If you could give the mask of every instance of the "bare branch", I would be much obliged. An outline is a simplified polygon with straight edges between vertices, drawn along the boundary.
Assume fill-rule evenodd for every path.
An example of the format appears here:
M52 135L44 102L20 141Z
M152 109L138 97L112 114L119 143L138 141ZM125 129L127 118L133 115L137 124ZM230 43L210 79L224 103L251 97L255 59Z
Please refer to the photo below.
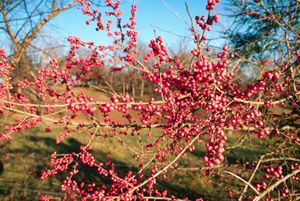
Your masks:
M257 194L259 194L259 190L258 192L255 187L250 183L239 176L233 173L228 171L225 171L223 172L231 175L235 177L246 184L248 185L246 186L248 186Z
M72 7L77 1L78 0L73 0L73 1L66 5L58 9L54 10L39 23L34 28L30 33L23 41L17 53L14 57L14 63L18 63L21 57L21 56L33 40L41 29L43 28L46 23L55 17L62 12Z
M20 46L20 45L14 33L13 32L9 23L9 21L7 17L7 13L3 10L1 12L5 23L6 29L7 34L8 34L12 41L16 49L17 48Z

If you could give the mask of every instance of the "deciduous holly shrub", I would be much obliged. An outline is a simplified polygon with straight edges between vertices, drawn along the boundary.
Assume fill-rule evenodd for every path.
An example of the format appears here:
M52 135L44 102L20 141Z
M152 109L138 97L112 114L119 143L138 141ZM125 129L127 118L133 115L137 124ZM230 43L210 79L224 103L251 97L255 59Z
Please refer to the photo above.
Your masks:
M69 36L70 49L66 58L67 63L61 66L54 57L50 62L48 67L40 70L34 81L23 80L18 84L19 92L10 84L10 72L13 67L3 49L0 49L0 73L2 80L0 87L0 111L3 116L15 112L19 118L17 122L5 124L1 130L0 137L3 143L13 139L16 132L38 126L43 122L47 122L49 126L45 129L45 133L51 133L53 127L61 127L63 130L55 142L60 143L70 136L83 132L90 137L86 144L79 147L78 152L66 153L53 153L50 162L51 167L42 173L41 179L62 175L64 179L60 186L65 200L174 200L178 199L167 191L157 188L157 179L172 176L167 174L177 168L179 160L184 160L188 152L192 152L200 146L205 145L206 152L198 156L203 158L203 164L199 164L199 171L206 170L211 174L222 172L229 177L233 177L241 187L239 191L230 191L228 199L241 200L296 200L300 193L299 186L300 163L299 154L299 129L295 125L299 115L299 76L300 54L292 41L299 38L298 31L283 39L288 47L288 54L274 61L266 60L261 62L264 67L259 75L242 86L238 78L239 64L242 58L232 53L230 47L225 46L218 52L210 52L206 42L206 33L211 30L213 25L219 21L219 16L214 14L214 9L220 0L207 0L207 16L193 16L189 13L191 26L190 30L194 40L190 63L183 65L180 60L169 52L162 37L158 36L150 41L147 55L142 59L137 57L138 35L136 28L136 5L132 3L130 19L124 19L120 7L121 1L105 0L106 12L92 7L89 1L79 0L78 8L90 18L85 23L90 26L96 26L97 31L106 32L112 43L108 45L96 45L92 42L85 42L74 36ZM104 102L95 99L84 93L77 93L74 89L86 73L102 65L111 66L112 71L124 70L131 68L139 70L142 76L156 87L150 100L145 102L125 94L112 93L110 101ZM144 147L146 154L139 155L140 166L138 170L129 170L124 174L118 173L112 160L97 161L93 155L94 141L124 135L135 136L142 130L148 130L149 143ZM249 135L261 139L271 139L269 146L270 151L250 163L241 162L236 164L236 172L226 170L227 153L235 147L241 145L246 146ZM77 175L83 175L92 170L106 182L100 183L89 180L81 180ZM43 100L43 104L34 103L25 95L28 90L34 91ZM76 51L84 47L90 51L90 56L83 58L76 57ZM77 114L86 114L90 119L85 122L76 122ZM240 135L232 135L234 143L229 144L229 131L239 131ZM111 117L110 113L119 113L126 121L117 120ZM162 130L160 136L151 136L151 130L158 128ZM52 195L41 195L40 200L53 200ZM81 72L74 76L70 70L76 66ZM241 171L249 173L247 178L240 176ZM274 15L271 20L280 20L278 16ZM63 89L57 89L54 85L60 85ZM280 108L280 112L274 112L275 108ZM263 1L258 2L263 7Z

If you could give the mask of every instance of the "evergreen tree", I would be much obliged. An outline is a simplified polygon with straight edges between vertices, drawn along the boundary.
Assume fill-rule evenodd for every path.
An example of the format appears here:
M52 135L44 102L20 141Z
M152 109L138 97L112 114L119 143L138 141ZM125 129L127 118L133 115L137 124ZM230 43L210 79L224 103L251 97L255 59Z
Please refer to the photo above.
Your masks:
M238 56L248 59L258 59L265 60L269 58L276 61L284 61L292 59L290 53L293 51L299 51L300 15L300 0L232 0L229 3L232 13L231 17L235 18L234 19L233 23L226 33L226 37L229 39L229 43ZM290 52L290 47L295 48Z

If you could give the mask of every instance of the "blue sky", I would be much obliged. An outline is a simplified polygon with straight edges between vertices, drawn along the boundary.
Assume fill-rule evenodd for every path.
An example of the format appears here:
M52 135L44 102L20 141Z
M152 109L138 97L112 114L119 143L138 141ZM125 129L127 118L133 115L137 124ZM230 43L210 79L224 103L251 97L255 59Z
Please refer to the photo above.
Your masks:
M187 14L185 9L184 0L136 0L137 8L137 29L139 33L139 41L146 44L150 39L154 38L154 28L157 35L162 35L166 40L167 47L175 47L182 38L177 36L178 35L192 38L187 28L189 28L186 23L189 23ZM107 39L104 34L101 33L94 30L94 25L86 26L85 22L88 18L82 14L76 7L61 14L55 18L47 29L65 39L69 35L77 36L86 41L94 41L98 44L103 43L107 43ZM205 10L206 0L187 0L192 16L199 15L206 15L207 11ZM216 25L213 29L221 31L228 27L230 23L227 18L222 17L218 25ZM130 11L131 0L127 0L121 5L124 12L124 17L128 18ZM225 13L221 2L214 11L214 13ZM219 36L215 30L207 36L211 38L215 38ZM213 44L219 46L223 41L214 41ZM104 9L100 7L99 10ZM174 14L175 11L178 15Z

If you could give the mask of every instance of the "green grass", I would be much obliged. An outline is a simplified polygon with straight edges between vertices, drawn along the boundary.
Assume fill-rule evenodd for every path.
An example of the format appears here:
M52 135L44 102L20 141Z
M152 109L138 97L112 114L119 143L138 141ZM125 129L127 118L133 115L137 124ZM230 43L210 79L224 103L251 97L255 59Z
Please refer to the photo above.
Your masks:
M86 143L87 139L84 133L80 133L70 136L61 143L57 145L55 139L59 130L55 130L51 133L47 134L43 133L44 127L40 126L15 134L13 140L9 142L1 142L0 146L1 154L1 162L3 169L0 175L0 200L38 200L39 193L51 193L59 196L59 182L64 178L60 175L44 180L40 180L41 172L49 166L49 159L51 154L55 151L58 153L78 152L80 145ZM207 200L227 200L227 191L224 186L238 187L238 185L234 186L233 181L227 177L213 175L209 176L205 176L199 171L192 171L184 169L180 169L167 172L167 179L163 179L159 176L158 185L159 189L168 189L171 193L180 197L188 197L193 200L198 197L203 197ZM104 161L111 158L116 163L116 169L125 172L130 169L136 171L138 167L138 161L136 160L137 152L142 152L144 145L150 142L145 137L145 132L141 132L139 136L124 136L119 139L115 138L100 138L95 141L93 145L93 151L98 161ZM227 157L229 164L235 164L235 160L249 161L256 160L258 156L268 151L259 147L266 147L259 144L255 146L239 147L230 151ZM204 144L196 146L197 148L193 153L188 153L186 158L178 163L180 167L195 167L204 166L201 158L205 152ZM91 170L80 176L86 179L93 179L97 178L99 182L106 182L99 179ZM157 129L152 131L152 135L156 136L160 135L160 130ZM149 154L148 158L153 156Z

